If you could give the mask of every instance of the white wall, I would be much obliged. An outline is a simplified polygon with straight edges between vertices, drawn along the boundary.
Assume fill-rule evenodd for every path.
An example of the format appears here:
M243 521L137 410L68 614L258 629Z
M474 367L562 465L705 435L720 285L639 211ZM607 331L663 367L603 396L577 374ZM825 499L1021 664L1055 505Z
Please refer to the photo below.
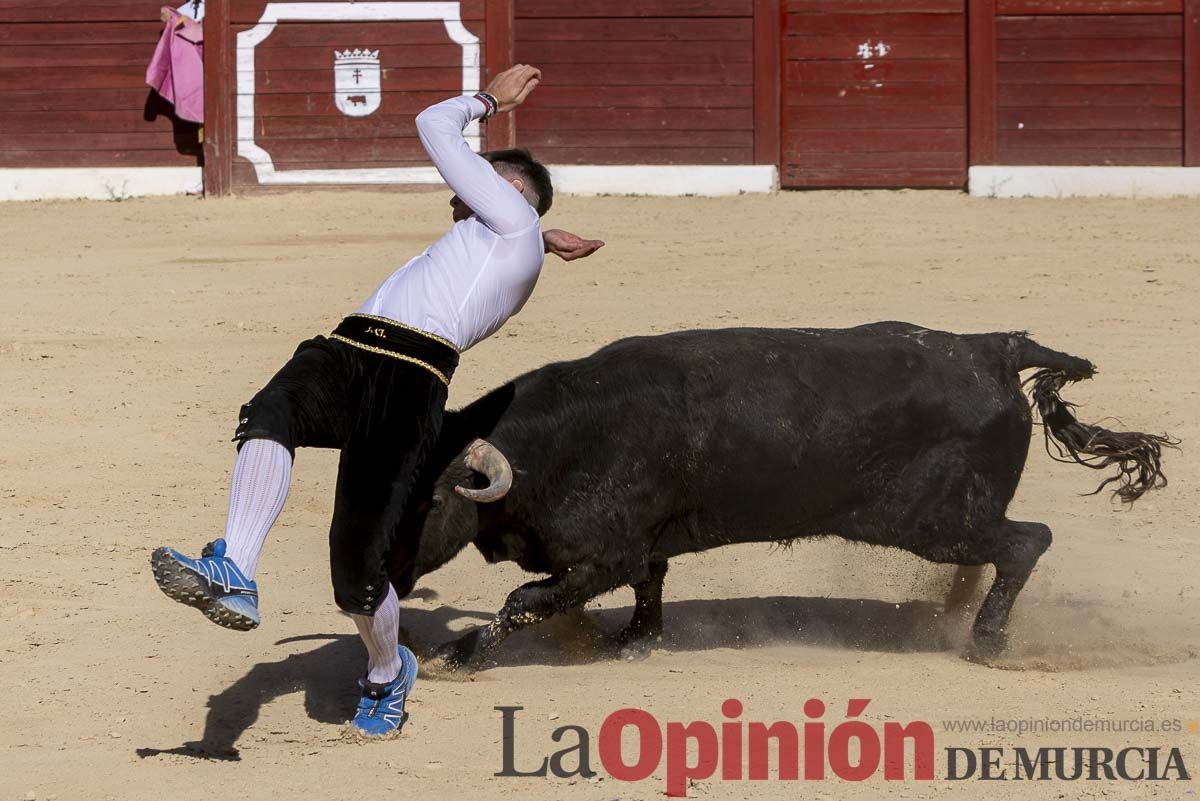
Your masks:
M146 167L142 168L36 168L0 169L0 200L99 199L117 200L140 196L197 193L202 192L203 176L201 167Z
M1051 166L974 166L969 168L969 191L972 196L1004 198L1035 197L1121 197L1132 198L1186 196L1200 196L1200 168L1168 167L1120 167L1090 166L1085 167Z

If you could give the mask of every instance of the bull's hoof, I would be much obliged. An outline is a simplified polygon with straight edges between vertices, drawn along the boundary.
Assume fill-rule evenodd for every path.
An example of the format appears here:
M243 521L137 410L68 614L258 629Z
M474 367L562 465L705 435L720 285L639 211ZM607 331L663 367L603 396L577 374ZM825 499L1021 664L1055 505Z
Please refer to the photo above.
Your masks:
M654 643L651 639L646 638L627 642L621 645L618 652L620 659L627 661L641 661L647 659L652 652Z
M631 629L627 628L614 638L613 644L617 657L624 661L640 661L648 658L655 647L661 640L661 632L649 632Z
M479 648L480 630L476 629L457 639L445 643L434 650L431 655L432 660L438 663L444 670L460 672L473 672L478 669L480 661L479 654Z
M1004 631L992 632L986 632L974 631L972 640L961 656L969 662L985 665L991 665L1003 654L1007 647L1007 637Z

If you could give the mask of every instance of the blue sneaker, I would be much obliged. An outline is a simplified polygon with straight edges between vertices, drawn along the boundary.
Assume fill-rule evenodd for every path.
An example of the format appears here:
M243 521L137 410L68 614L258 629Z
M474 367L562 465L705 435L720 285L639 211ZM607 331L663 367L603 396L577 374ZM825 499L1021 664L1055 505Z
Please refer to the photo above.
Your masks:
M154 577L161 590L169 597L181 603L200 609L208 619L221 626L247 632L260 624L257 584L245 576L233 561L225 556L226 544L223 538L205 545L200 559L192 559L170 548L160 547L153 552L151 561Z
M356 714L351 722L352 729L365 738L384 738L400 731L406 717L405 704L417 677L418 665L415 655L406 646L400 645L398 651L402 661L402 668L397 678L386 684L376 684L360 678L359 683L362 693Z

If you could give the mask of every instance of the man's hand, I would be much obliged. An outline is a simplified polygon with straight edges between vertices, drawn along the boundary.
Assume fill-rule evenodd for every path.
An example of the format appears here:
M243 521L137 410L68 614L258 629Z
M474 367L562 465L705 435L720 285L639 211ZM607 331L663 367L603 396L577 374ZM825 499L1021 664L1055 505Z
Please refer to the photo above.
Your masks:
M600 240L588 240L569 232L559 229L543 230L543 237L546 253L552 253L567 261L587 257L606 244Z
M511 111L520 105L537 86L540 82L541 70L525 64L517 64L495 76L484 91L496 99L499 112Z

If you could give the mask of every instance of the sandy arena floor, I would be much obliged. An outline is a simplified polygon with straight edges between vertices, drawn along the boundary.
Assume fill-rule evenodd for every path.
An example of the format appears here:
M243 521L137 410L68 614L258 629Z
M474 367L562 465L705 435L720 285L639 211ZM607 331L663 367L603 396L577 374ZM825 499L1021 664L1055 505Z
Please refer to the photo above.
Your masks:
M1185 447L1165 460L1170 486L1124 512L1105 497L1081 497L1098 479L1091 471L1051 461L1036 443L1011 515L1050 524L1056 538L1017 605L1009 670L973 666L957 657L964 633L934 618L951 572L899 553L828 542L732 548L676 560L666 582L666 642L643 662L608 661L593 647L597 632L618 629L633 604L629 589L608 597L580 618L555 620L505 643L497 666L465 681L430 675L418 682L401 739L364 747L341 739L366 654L328 590L326 542L337 455L301 451L289 502L263 557L264 625L248 635L222 630L159 594L148 568L150 550L163 543L192 551L222 532L236 411L306 337L327 331L397 265L438 236L450 220L445 194L320 194L205 202L193 199L0 205L0 722L0 799L353 799L662 799L664 770L636 785L605 779L502 778L500 705L524 706L517 724L517 766L526 769L554 750L553 729L575 723L592 733L592 768L601 721L621 706L645 707L660 720L721 722L720 701L740 697L747 721L802 720L804 699L824 698L829 728L841 721L847 698L870 698L869 722L928 720L937 735L939 777L949 746L1179 746L1192 774L1200 770L1200 735L1185 727L1200 716L1197 651L1200 647L1199 370L1200 245L1197 201L987 201L938 192L846 192L708 199L561 198L546 223L606 239L609 246L583 263L550 262L526 311L464 358L450 401L459 406L509 377L552 360L580 356L620 336L717 325L840 326L893 318L961 332L1029 328L1042 343L1093 359L1102 370L1094 381L1067 389L1086 420L1118 415L1126 428L1179 435ZM981 798L1186 797L1189 783L882 781L701 782L690 793L708 799L977 797ZM514 565L488 567L473 549L422 582L402 618L417 646L432 646L489 615L524 577ZM942 731L947 718L1180 719L1180 733L966 734Z

